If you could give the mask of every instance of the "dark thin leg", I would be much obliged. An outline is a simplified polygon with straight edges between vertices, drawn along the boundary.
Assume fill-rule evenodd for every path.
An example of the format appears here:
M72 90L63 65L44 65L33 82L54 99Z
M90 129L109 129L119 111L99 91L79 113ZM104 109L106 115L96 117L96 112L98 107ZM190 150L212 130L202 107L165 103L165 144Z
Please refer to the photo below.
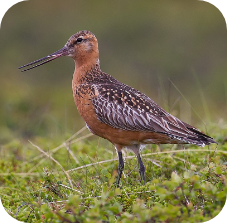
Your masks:
M141 181L143 181L145 185L145 167L140 156L140 154L138 154L137 157L139 165L139 172L141 177Z
M124 163L122 155L122 152L120 151L118 151L119 164L118 165L118 174L116 182L116 187L119 187L119 183L121 178L122 173L124 169Z

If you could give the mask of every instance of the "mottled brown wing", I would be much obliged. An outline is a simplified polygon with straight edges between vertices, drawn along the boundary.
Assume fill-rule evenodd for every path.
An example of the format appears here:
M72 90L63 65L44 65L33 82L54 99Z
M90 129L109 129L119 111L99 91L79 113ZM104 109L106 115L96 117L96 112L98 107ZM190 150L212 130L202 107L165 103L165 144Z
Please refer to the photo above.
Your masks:
M175 138L179 137L180 138L185 137L192 132L185 126L183 122L166 112L155 103L149 98L145 95L138 91L126 85L118 84L114 85L103 85L95 86L96 95L93 99L93 103L95 110L97 116L100 121L114 128L118 128L124 130L136 131L155 132L163 133L174 137Z

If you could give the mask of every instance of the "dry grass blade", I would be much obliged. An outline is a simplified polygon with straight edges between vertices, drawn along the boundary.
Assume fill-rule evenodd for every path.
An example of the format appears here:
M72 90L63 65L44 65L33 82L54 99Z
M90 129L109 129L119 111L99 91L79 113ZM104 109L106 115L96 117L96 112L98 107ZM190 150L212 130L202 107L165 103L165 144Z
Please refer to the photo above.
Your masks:
M200 149L184 149L180 150L174 150L168 151L158 152L143 154L141 155L142 157L154 155L165 154L173 153L188 152L215 152L220 153L227 154L227 151L216 150L212 150L206 149L208 150ZM77 170L92 166L96 165L110 162L114 161L118 161L118 158L114 158L114 159L105 160L94 163L87 164L82 166L78 167L65 171L67 173ZM18 176L24 177L29 176L39 176L43 174L44 173L13 173L13 175ZM0 176L3 176L12 175L12 173L0 173ZM127 159L132 159L136 157L134 156L128 156L124 158ZM48 153L47 156L49 157ZM31 141L30 143L32 144Z
M69 143L74 143L87 138L95 135L91 133L90 133L86 135L76 139L73 140ZM63 146L61 147L64 147L64 143Z
M79 162L75 155L73 153L70 148L70 146L65 143L65 147L66 147L69 153L73 158L76 163L79 164Z
M163 154L175 153L184 152L218 152L227 154L227 151L210 150L206 150L202 149L201 150L197 149L183 149L181 150L177 150L165 151L161 152L149 153L141 155L142 157L147 156ZM112 159L101 161L94 163L87 164L82 166L71 169L66 171L66 172L70 172L81 169L92 166L96 165L110 162L115 161L119 160L117 159L119 158L116 158ZM124 159L132 159L136 157L134 156L128 156L124 157ZM156 163L155 165L157 165Z
M50 149L50 154L52 154L56 152L60 149L64 147L66 147L64 146L68 143L74 143L89 137L93 135L92 133L87 134L84 136L82 136L76 139L72 140L74 138L84 131L86 128L86 126L84 127L74 134L74 135L67 139L67 140L57 147L51 150ZM26 163L31 162L43 157L44 157L44 154L41 154L37 156L30 160L24 163Z
M148 158L144 158L147 160L151 162L155 165L159 167L163 167L160 165L152 159Z
M41 158L43 160L40 160L38 164L37 164L27 172L30 173L40 165L45 159L44 154L41 154L35 157L31 160L26 162L25 163L37 160L37 159ZM63 143L59 146L49 151L50 156L51 155L56 152L60 149L64 147L66 147L68 150L67 144L65 144L69 141L67 141ZM94 134L90 133L86 135L76 139L72 141L71 142L71 143L75 143L79 141L89 137L93 135ZM77 163L79 163L77 159L73 154L71 150L69 150L70 155L71 155L76 162Z
M105 163L118 160L116 157L115 159L113 159L101 161L94 163L87 164L82 166L71 169L66 171L66 172L70 172L81 169L91 166L93 166L99 164Z
M82 194L84 193L80 191L69 187L65 185L61 184L58 184L61 186L66 188L77 192L81 194Z
M81 133L88 128L85 126L83 128L78 131L73 135L65 141L65 143L69 142Z
M0 176L9 176L7 175L19 176L23 177L30 176L37 176L44 175L44 173L37 173L39 172L31 173L15 173L9 172L11 173L0 173Z
M45 161L45 159L41 159L37 164L30 169L27 173L31 173L40 165Z
M49 154L47 153L39 147L31 142L32 141L28 141L36 148L46 156L48 157L56 163L62 170L65 174L68 179L69 182L71 187L73 188L73 183L72 185L71 179L69 175L64 169L60 163L56 160Z
M194 109L190 103L183 94L171 80L169 79L170 82L174 87L180 94L182 97L190 107L192 110L201 121L205 126L205 122L204 124L203 120L196 110Z

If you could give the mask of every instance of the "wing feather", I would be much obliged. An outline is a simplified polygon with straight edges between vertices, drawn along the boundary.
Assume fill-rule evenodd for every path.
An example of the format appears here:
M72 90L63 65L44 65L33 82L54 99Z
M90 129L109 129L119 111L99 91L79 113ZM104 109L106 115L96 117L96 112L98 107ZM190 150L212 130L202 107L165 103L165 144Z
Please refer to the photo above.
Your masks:
M104 123L113 127L125 130L135 131L158 132L166 134L173 134L182 137L186 135L190 132L184 124L183 122L166 112L161 108L158 105L145 95L134 89L126 85L117 85L117 84L109 86L102 84L104 85L95 86L97 94L92 101L94 105L96 114L99 120Z
M134 131L155 132L164 134L168 135L170 139L178 140L184 143L190 143L195 144L201 146L207 145L211 143L217 143L208 136L202 133L197 129L181 121L177 118L166 112L153 101L148 97L144 94L126 85L125 85L119 82L112 84L102 84L94 86L96 93L92 100L95 110L97 117L100 121L114 128L125 130Z

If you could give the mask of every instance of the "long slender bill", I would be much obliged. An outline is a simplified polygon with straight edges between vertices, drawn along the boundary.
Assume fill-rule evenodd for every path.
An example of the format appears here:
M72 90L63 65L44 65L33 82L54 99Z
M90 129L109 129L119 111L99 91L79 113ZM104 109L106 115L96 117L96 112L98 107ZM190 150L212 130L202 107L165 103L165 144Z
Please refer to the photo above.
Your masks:
M66 56L68 55L68 51L66 47L63 47L63 48L49 55L37 60L22 66L17 69L21 69L21 72L27 71L42 65L47 63L58 58L62 56Z

